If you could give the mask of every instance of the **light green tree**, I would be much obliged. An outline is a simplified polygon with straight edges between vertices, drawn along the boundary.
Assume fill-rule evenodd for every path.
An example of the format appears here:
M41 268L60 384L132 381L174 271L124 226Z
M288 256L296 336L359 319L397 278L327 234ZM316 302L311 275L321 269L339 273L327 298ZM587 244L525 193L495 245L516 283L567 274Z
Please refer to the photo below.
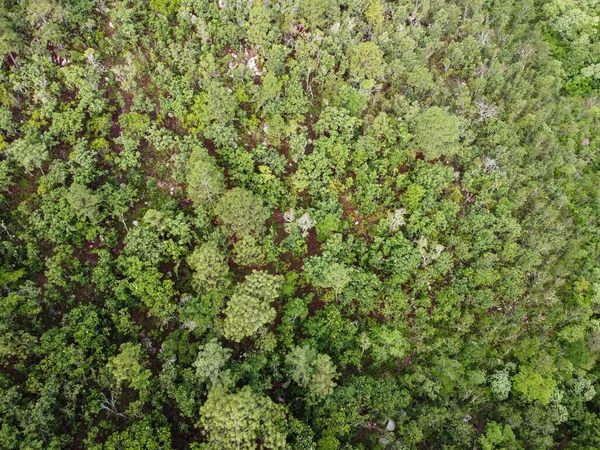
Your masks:
M497 371L490 375L489 380L491 390L499 400L504 400L508 398L512 385L508 368Z
M386 67L382 50L373 42L369 41L367 42L362 42L354 47L350 56L350 73L353 80L359 82L366 79L379 79L384 76Z
M556 381L550 377L544 377L529 366L520 367L520 371L512 377L514 390L522 394L527 400L532 401L536 400L545 405L549 404L553 392L556 387Z
M252 270L252 273L247 276L242 284L238 286L238 291L245 294L262 299L267 302L270 302L276 299L279 295L280 289L284 279L282 275L272 275L265 271Z
M337 7L337 0L300 0L299 4L299 8L301 16L306 19L307 24L311 28L322 28L327 25L329 17L332 16Z
M481 445L482 450L508 450L520 448L517 444L514 433L509 425L502 425L492 421L486 425L486 433L479 438L479 442Z
M224 287L227 283L227 277L229 270L226 256L216 241L207 241L195 249L187 259L188 264L194 269L193 281L198 291L206 290L210 290L220 287Z
M297 346L286 356L285 360L289 375L300 387L307 388L311 396L315 398L323 398L332 393L336 384L334 380L338 376L335 366L328 355L319 353L308 345L305 345L301 347Z
M231 380L230 370L223 370L233 352L229 349L225 348L215 339L214 339L201 346L195 361L192 365L196 368L196 375L200 380L204 381L208 380L214 386L220 385L221 386L229 387Z
M247 21L248 38L251 43L257 47L265 49L270 47L280 41L281 35L279 28L273 25L274 19L274 15L271 9L261 2L254 2L254 4L250 11L248 22Z
M17 52L21 47L22 49L24 43L22 35L17 30L16 25L12 19L7 9L0 12L0 54L4 55L8 54L14 64L18 67L18 64L12 52Z
M170 429L164 417L157 423L150 418L144 417L143 419L134 422L123 431L112 433L102 447L105 450L172 450ZM90 450L95 450L98 448L89 446Z
M67 194L67 199L71 207L77 216L83 219L87 219L92 223L96 223L99 218L99 207L101 200L98 194L95 194L86 187L78 183L73 183L70 187Z
M337 262L326 267L322 278L317 281L317 286L321 287L334 289L335 300L338 302L338 295L349 282L352 281L352 277L353 269Z
M197 204L211 204L218 200L225 190L225 180L223 171L216 163L213 157L211 157L206 149L197 146L193 151L188 162L188 172L186 177L188 197Z
M262 199L246 189L240 188L234 188L226 192L220 199L215 208L215 212L224 230L230 235L243 235L255 233L261 234L264 229L264 222L269 216L269 211L264 207Z
M427 160L431 160L439 158L443 155L447 157L452 156L458 152L460 148L459 141L462 123L458 117L436 106L428 109L417 117L414 124L414 139L415 143Z
M174 285L173 281L169 279L163 280L162 274L156 267L142 261L138 257L134 256L125 258L121 263L128 278L125 282L127 286L133 295L141 300L148 308L151 314L164 320L168 320L176 309L176 305L170 301L175 294Z
M234 244L233 253L234 262L242 266L259 266L263 264L265 259L264 253L260 244L254 236L247 235L242 237Z
M207 400L200 409L200 420L198 425L204 429L208 440L208 449L230 450L281 449L286 448L286 424L285 411L284 406L275 404L272 400L253 391L250 387L246 386L236 393L229 393L219 388L210 391Z
M130 387L137 390L145 389L148 385L151 375L151 370L144 368L142 357L143 353L141 345L128 342L121 345L119 354L110 358L106 366L114 382L114 385L117 391L122 389L123 385L126 384Z
M225 310L226 315L223 325L223 331L226 338L238 343L245 338L254 335L260 328L274 320L276 316L276 311L264 300L242 293L234 293L231 298Z
M380 326L372 333L372 346L371 350L374 360L380 364L394 360L396 361L405 356L408 346L408 342L406 337L400 330L392 329L386 326Z
M373 34L378 35L382 31L385 18L384 14L385 12L381 0L368 0L367 5L365 12L365 16Z
M253 270L251 274L246 277L243 283L236 286L236 291L232 296L225 311L226 315L223 325L224 336L237 342L256 333L260 328L274 320L276 316L276 312L269 304L278 297L283 280L281 275L272 275L264 271Z
M8 146L4 150L8 157L16 161L21 166L30 173L37 168L43 173L42 164L49 159L49 153L45 144L41 142L32 142L26 139L17 139Z

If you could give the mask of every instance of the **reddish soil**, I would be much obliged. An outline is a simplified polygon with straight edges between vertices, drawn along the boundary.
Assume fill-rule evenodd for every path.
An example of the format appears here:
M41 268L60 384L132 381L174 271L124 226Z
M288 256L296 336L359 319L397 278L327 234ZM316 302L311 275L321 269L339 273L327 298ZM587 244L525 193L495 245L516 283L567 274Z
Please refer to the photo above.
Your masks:
M354 219L354 225L358 226L359 225L364 221L364 218L358 215L351 205L346 197L342 197L342 203L344 211L347 217L350 216Z
M95 266L98 262L99 256L93 251L104 244L99 240L97 241L86 241L83 246L79 248L75 247L73 250L73 256L75 257L83 263L88 265Z
M313 298L313 299L309 305L308 304L309 314L310 315L314 314L315 311L323 309L325 305L325 303L320 296L316 295Z

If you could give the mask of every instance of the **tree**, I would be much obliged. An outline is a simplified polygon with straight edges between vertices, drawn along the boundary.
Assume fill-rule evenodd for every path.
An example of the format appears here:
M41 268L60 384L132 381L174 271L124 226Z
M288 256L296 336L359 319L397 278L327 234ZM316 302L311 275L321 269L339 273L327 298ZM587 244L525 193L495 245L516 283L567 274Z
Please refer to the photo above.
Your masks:
M195 147L191 155L188 164L188 172L186 177L187 187L187 191L190 199L199 205L208 204L212 204L218 200L225 190L225 181L222 169L218 167L213 157L209 155L206 149L199 147Z
M141 300L144 305L148 308L151 314L164 320L168 320L176 309L176 305L170 301L175 294L174 285L173 281L169 279L163 280L162 274L153 266L140 260L137 256L132 256L119 261L124 268L125 273L128 278L123 282L129 289L133 295Z
M514 390L522 394L527 400L532 401L536 400L545 405L549 403L553 392L556 387L556 381L550 377L544 377L528 366L525 366L520 368L519 372L512 377Z
M205 403L200 409L200 420L197 424L205 430L208 440L208 449L239 450L268 449L286 449L286 425L285 410L283 406L275 404L267 397L261 396L247 386L235 393L228 393L219 388L211 390Z
M300 0L300 13L302 17L306 19L308 26L312 28L319 28L323 29L327 24L329 19L337 16L338 11L338 0L328 0L324 1L312 0Z
M114 388L118 391L122 390L124 383L130 387L137 390L143 390L147 388L151 374L150 370L144 368L142 357L143 353L141 345L130 342L121 345L119 354L110 358L106 367L112 379Z
M8 8L4 9L0 13L0 54L3 55L8 54L14 64L18 67L18 65L14 57L13 52L18 52L23 47L24 39L17 30L14 22L11 18Z
M83 219L88 219L93 224L97 223L99 219L99 207L101 200L98 194L95 194L86 187L78 183L73 183L70 187L67 194L67 199L71 207L77 216Z
M352 281L353 268L348 267L342 264L336 262L325 267L322 276L316 283L317 286L327 288L333 288L336 302L338 302L338 294L346 285Z
M245 338L254 335L260 328L274 320L276 316L276 311L265 301L246 294L238 293L234 293L229 301L225 310L226 315L223 325L223 332L226 338L238 343Z
M163 416L160 423L156 424L148 418L133 422L125 430L111 434L102 447L105 450L172 450L170 427ZM96 450L96 447L89 446L90 449Z
M240 238L235 244L233 250L233 256L235 263L244 266L259 266L265 263L265 255L260 244L254 236L246 235Z
M188 126L192 131L200 131L204 130L204 133L213 134L206 127L213 126L212 132L222 131L226 133L236 116L236 110L238 106L238 102L235 96L222 85L219 81L212 80L203 85L204 91L195 96L191 112L186 118Z
M194 270L193 279L198 291L209 290L224 287L228 284L227 279L229 268L225 254L216 241L207 241L195 249L187 259L188 263Z
M493 373L489 378L490 388L495 395L499 400L504 400L508 398L512 385L510 378L509 369L505 368L504 370L500 370Z
M252 273L247 276L242 284L237 286L238 292L239 292L262 299L267 302L271 302L278 298L281 286L283 282L283 276L279 275L273 275L265 271L252 270Z
M371 353L374 359L378 364L393 363L397 364L400 358L403 358L406 354L408 343L405 334L396 329L391 329L386 326L380 326L375 329L372 336L372 344Z
M230 349L224 348L215 338L200 347L196 360L192 365L196 368L196 376L203 381L208 380L213 387L220 386L229 387L231 380L230 370L223 370L231 356L232 352Z
M443 154L446 157L450 157L457 153L460 148L459 140L462 126L461 120L456 116L443 110L437 106L433 106L422 113L416 119L414 125L414 141L420 151L421 150L427 160L439 159Z
M383 6L381 0L369 0L365 12L365 16L373 34L376 35L380 34L383 28L383 24L385 19Z
M257 1L250 10L249 19L247 24L248 34L248 38L251 43L259 48L267 49L280 41L281 35L279 28L273 25L275 15L274 15L271 8Z
M150 0L150 8L156 11L165 15L169 15L177 11L181 4L181 0Z
M303 347L296 346L286 356L285 361L291 378L300 386L307 389L312 397L319 399L323 398L331 394L336 384L334 380L338 375L336 369L328 355L319 353L308 345L301 346Z
M215 208L215 213L227 234L241 236L254 233L259 234L264 231L264 222L269 216L269 211L264 207L262 199L249 191L242 188L234 188L226 192L220 199Z
M353 48L350 58L350 70L351 78L355 81L360 82L366 79L373 80L382 78L385 73L385 62L383 58L383 53L379 47L373 42L369 41L360 43Z
M42 164L49 159L49 153L45 144L41 142L34 142L30 139L18 139L13 142L4 150L9 157L13 159L30 173L37 168L43 173Z
M513 432L510 426L506 424L504 426L493 421L491 421L486 426L486 433L479 438L479 441L482 447L482 450L488 450L513 449L520 448L517 443Z

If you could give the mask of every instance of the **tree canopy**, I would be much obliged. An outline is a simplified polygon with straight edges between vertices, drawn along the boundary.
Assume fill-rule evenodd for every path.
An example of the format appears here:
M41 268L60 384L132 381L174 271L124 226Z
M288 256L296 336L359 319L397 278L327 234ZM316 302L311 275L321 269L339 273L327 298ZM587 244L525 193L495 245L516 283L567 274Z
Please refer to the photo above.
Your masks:
M0 449L183 450L236 449L353 450L495 449L574 450L600 449L600 1L594 0L157 0L144 1L0 0L0 433Z

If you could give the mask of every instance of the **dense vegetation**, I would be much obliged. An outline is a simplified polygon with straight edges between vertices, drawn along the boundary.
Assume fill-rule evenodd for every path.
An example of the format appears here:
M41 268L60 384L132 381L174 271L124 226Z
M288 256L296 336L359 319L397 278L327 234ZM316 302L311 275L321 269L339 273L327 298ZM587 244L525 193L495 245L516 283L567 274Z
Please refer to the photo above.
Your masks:
M600 106L600 2L594 0L193 0L106 1L77 0L0 0L0 448L5 449L365 449L600 449L600 267L599 180Z

